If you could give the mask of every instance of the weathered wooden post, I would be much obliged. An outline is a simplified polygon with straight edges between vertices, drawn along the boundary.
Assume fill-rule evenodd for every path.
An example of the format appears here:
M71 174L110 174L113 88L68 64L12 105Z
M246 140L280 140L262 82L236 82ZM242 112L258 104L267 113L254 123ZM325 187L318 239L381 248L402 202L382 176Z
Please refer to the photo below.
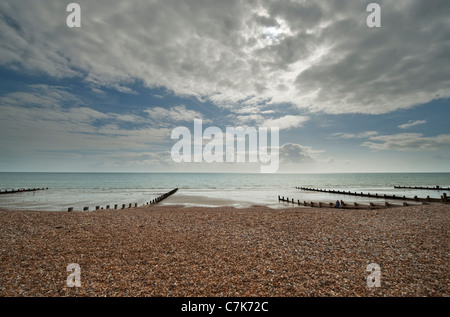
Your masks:
M447 194L445 193L443 193L443 203L445 203L446 205L447 201Z
M73 207L69 207L68 210L68 212L72 212L73 211Z
M426 199L427 202L430 202L430 196L428 195Z
M122 205L122 209L125 209L125 206L127 205L123 204Z
M95 209L95 210L99 210L100 208L100 206L96 206Z
M118 204L115 204L114 207L114 209L118 209Z
M106 205L106 209L110 209L110 205Z
M83 211L89 211L89 207L85 207L84 206Z
M135 203L135 209L137 207L137 203Z

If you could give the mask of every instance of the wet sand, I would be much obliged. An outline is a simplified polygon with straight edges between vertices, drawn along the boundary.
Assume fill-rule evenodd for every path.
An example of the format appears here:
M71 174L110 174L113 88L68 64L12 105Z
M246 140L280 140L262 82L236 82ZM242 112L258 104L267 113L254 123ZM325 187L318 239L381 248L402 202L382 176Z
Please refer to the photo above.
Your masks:
M154 296L167 297L190 296L266 296L270 297L341 296L450 296L448 259L449 243L449 205L425 205L377 210L342 210L331 208L302 208L272 209L257 206L245 209L156 206L119 210L101 210L93 212L60 212L0 211L0 296ZM67 287L67 266L72 263L80 264L81 288ZM381 276L380 287L368 287L366 278L370 273L365 271L370 263L379 264Z

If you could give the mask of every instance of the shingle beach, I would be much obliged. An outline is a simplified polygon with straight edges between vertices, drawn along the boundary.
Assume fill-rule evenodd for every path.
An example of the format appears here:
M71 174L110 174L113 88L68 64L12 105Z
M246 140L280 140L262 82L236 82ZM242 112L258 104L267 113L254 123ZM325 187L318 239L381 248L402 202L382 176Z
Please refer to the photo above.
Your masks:
M213 208L156 206L117 210L101 210L93 212L64 212L0 211L0 296L156 296L160 297L197 296L261 296L276 297L343 296L409 296L446 297L450 295L449 245L449 205L437 204L376 210L343 210L331 208L302 208L272 209L257 206L245 209L226 207ZM80 266L81 287L67 287L67 266L73 262ZM365 270L370 263L379 264L381 276L380 287L369 287L366 279L371 273Z

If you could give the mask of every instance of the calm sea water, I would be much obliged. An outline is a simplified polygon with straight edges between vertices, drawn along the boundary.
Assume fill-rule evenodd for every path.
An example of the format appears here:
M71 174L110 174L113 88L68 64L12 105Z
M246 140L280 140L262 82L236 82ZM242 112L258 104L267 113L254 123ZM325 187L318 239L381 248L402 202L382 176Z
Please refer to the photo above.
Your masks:
M394 189L394 186L409 186L450 187L450 173L420 173L320 174L227 174L193 173L0 173L0 190L9 189L44 187L49 190L7 195L0 195L0 208L58 211L67 211L68 206L80 211L87 205L92 211L97 205L103 207L107 205L136 203L140 205L145 204L157 196L174 188L180 188L177 193L161 203L164 205L175 204L190 206L225 206L245 207L257 204L277 208L285 206L279 203L277 197L279 195L306 201L334 201L338 199L350 201L368 202L374 199L361 197L339 196L331 194L301 191L294 187L309 187L384 194L392 194L409 197L417 196L422 197L430 196L438 198L442 195L442 191L427 191Z

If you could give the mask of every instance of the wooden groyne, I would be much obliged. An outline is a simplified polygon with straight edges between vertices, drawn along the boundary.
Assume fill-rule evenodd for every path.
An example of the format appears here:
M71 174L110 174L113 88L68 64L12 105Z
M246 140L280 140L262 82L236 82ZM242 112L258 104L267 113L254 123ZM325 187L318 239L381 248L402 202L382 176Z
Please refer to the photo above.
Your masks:
M334 194L345 195L374 198L378 199L382 199L401 200L405 201L426 202L430 202L447 203L448 201L446 192L439 198L431 198L428 196L425 198L420 198L416 196L412 198L410 197L391 195L385 195L387 194L380 195L376 193L374 194L368 193L366 194L362 192L360 193L348 191L320 189L300 187L295 188L307 191L312 191L328 193Z
M352 209L381 209L397 207L401 207L417 205L418 204L409 204L404 201L402 205L394 204L387 202L383 204L375 204L371 202L368 205L355 202L351 204L345 203L339 203L339 207L335 207L335 203L331 202L318 202L308 201L310 202L304 201L296 200L292 198L278 196L278 201L281 202L290 203L294 205L301 206L320 208L329 208ZM427 204L426 202L422 202L422 204Z
M24 189L26 188L19 189L7 190L2 190L1 189L0 194L13 194L27 192L33 192L43 190L48 190L48 186L47 188L32 188Z
M128 205L126 204L120 204L122 205L116 204L115 203L113 208L112 205L108 205L104 208L100 206L96 206L94 210L101 210L106 209L106 210L110 209L114 209L116 210L120 208L121 209L137 208L139 204L135 203L129 203ZM160 202L178 191L178 188L176 188L155 198L146 203L146 205L156 204ZM74 207L69 207L67 212L70 212L74 211ZM83 207L83 211L89 211L89 207Z
M449 191L450 189L450 187L439 187L441 186L430 187L412 186L394 186L395 189L410 189L427 190L432 190L445 191Z
M153 199L152 204L155 204L160 202L168 197L172 195L178 191L178 188L176 188L172 190L171 191L166 193L162 195L157 197L158 198Z

